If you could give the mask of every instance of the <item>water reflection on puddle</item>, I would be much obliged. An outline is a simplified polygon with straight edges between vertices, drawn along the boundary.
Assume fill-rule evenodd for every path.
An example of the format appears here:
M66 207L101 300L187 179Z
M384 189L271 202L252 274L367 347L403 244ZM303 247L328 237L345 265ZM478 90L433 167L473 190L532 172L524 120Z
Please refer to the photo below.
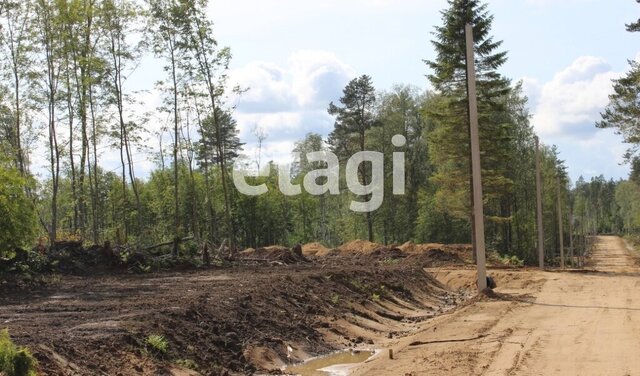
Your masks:
M303 376L345 376L349 374L349 370L358 364L365 361L376 353L373 351L352 351L348 350L317 358L312 359L304 363L286 368L287 372Z

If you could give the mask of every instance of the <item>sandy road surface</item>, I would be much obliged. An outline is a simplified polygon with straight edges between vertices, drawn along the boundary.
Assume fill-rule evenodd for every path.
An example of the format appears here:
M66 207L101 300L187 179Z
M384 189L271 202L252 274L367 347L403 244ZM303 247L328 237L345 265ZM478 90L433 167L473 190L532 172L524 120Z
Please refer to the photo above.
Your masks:
M395 360L388 360L386 354L356 368L355 375L436 375L463 374L486 375L640 375L640 269L636 265L633 253L620 238L603 236L596 239L591 265L595 273L526 271L520 272L493 271L499 286L494 297L480 299L450 315L441 317L418 328L415 334L405 338L389 341L386 345L395 350ZM454 282L463 277L460 271L435 271L439 278Z

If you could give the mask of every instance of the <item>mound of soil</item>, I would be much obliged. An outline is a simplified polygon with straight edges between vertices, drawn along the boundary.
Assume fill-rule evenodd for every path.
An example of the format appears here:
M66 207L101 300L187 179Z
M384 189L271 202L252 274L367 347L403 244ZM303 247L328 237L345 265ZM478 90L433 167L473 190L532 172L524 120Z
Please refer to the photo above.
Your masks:
M371 242L364 240L354 240L344 244L337 248L340 252L353 253L357 253L370 254L375 250L381 247L381 245L376 243Z
M323 256L327 255L330 251L331 250L318 242L314 242L303 245L302 244L302 249L303 255L308 256Z
M410 241L398 246L399 250L400 249L404 252L411 254L417 254L426 252L437 249L444 249L445 245L437 243L416 244Z
M251 248L245 250L239 253L238 257L241 261L270 263L293 264L310 261L302 254L302 249L297 246L293 248L289 248L281 246L270 246L268 247L263 247L255 249Z
M328 266L351 265L357 266L370 265L382 266L399 264L417 267L435 267L447 265L462 265L467 263L465 254L466 250L456 246L452 248L438 244L418 244L408 243L398 246L384 246L364 241L355 241L325 253L318 252L313 256L309 256L314 262Z
M437 249L432 249L413 256L414 258L423 262L425 267L426 266L459 265L465 263L463 259L457 253L442 249L435 248Z

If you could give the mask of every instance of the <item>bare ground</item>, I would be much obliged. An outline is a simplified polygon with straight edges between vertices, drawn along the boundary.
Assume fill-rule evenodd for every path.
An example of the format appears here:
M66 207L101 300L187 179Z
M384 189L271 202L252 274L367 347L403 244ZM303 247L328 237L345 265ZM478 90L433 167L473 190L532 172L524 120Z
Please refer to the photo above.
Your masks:
M246 252L244 257L256 264L219 269L138 275L63 276L47 286L25 290L4 289L0 297L0 327L7 327L18 344L29 346L39 360L42 375L203 375L281 373L281 366L335 350L353 347L382 349L376 357L354 368L354 375L640 375L640 272L637 253L619 237L598 237L587 272L494 267L489 271L499 284L495 292L473 297L468 292L474 290L475 273L467 246L407 245L392 249L353 244L342 250L328 250L317 244L302 250L306 258L291 257L286 249L275 247ZM170 347L166 355L154 354L144 342L150 333L166 336ZM185 368L185 361L197 366L197 372ZM394 349L394 360L388 360L386 349ZM264 256L265 262L254 261Z
M447 288L424 270L422 266L459 263L458 254L439 249L412 255L384 248L367 253L335 252L330 256L310 260L279 247L248 251L242 256L250 260L231 268L136 275L107 273L93 276L62 276L46 286L24 290L9 288L0 289L0 328L7 327L16 342L31 349L39 360L41 373L47 375L182 375L198 374L184 367L188 364L204 375L278 373L283 365L339 349L361 346L374 347L385 338L405 335L414 329L416 322L426 321L455 307L466 296ZM169 344L167 354L156 354L144 341L151 334L163 335Z
M468 304L449 315L444 315L428 322L416 324L416 333L403 338L388 340L382 347L394 349L395 359L390 361L385 352L354 370L355 375L548 375L640 375L640 270L637 265L637 255L619 237L603 236L597 238L589 267L592 272L549 271L525 270L520 272L504 271L493 271L499 286L493 294L475 298ZM454 286L467 287L473 279L473 270L442 269L429 269L440 280Z

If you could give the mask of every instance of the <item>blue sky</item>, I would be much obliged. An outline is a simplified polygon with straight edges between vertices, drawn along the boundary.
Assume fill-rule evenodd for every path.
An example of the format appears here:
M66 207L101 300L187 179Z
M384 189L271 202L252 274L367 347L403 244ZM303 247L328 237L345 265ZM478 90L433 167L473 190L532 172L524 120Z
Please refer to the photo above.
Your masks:
M412 84L425 89L427 69L421 60L435 57L429 42L434 26L440 24L440 10L446 8L445 0L336 0L314 1L284 0L219 0L213 2L210 14L215 23L219 42L233 48L235 79L260 92L253 97L250 91L239 103L238 113L246 142L252 143L251 123L265 128L269 134L266 157L281 158L287 143L309 131L327 132L333 124L323 112L328 100L338 98L342 87L352 75L370 74L379 89L388 89L395 83ZM623 25L640 17L640 7L634 0L495 0L489 2L489 10L495 17L493 33L509 53L509 60L501 72L514 80L524 80L536 129L545 143L558 145L562 158L567 161L572 178L602 174L614 178L626 177L629 166L619 166L625 147L610 131L597 130L594 125L610 91L610 81L627 70L627 59L634 59L639 51L640 36L626 32ZM261 75L256 73L264 69L274 72L273 80L260 83ZM283 109L282 102L297 99L298 105ZM321 91L313 94L314 82ZM287 94L296 98L282 98Z
M262 160L287 161L295 141L312 131L325 135L333 128L333 120L326 112L328 103L339 98L343 87L353 76L369 74L379 90L388 90L395 84L412 84L422 89L429 88L425 75L429 73L422 60L435 58L430 42L435 25L441 24L440 11L448 6L445 0L212 0L210 12L219 44L231 47L233 56L230 75L232 83L251 89L238 100L235 115L238 120L242 138L247 144L245 152L251 159L256 157L256 138L252 131L257 125L269 135L262 151ZM608 100L612 80L627 71L627 59L640 58L640 36L626 32L624 25L640 17L640 6L633 0L493 0L487 3L494 17L493 34L508 52L509 60L501 71L514 81L523 80L525 91L529 98L533 125L544 143L557 145L574 182L580 174L588 178L602 173L608 178L627 178L629 167L621 164L625 146L612 131L596 129L594 125ZM157 78L148 61L135 74L136 85L149 88ZM149 108L160 99L152 91L144 100ZM150 168L149 160L141 169Z

